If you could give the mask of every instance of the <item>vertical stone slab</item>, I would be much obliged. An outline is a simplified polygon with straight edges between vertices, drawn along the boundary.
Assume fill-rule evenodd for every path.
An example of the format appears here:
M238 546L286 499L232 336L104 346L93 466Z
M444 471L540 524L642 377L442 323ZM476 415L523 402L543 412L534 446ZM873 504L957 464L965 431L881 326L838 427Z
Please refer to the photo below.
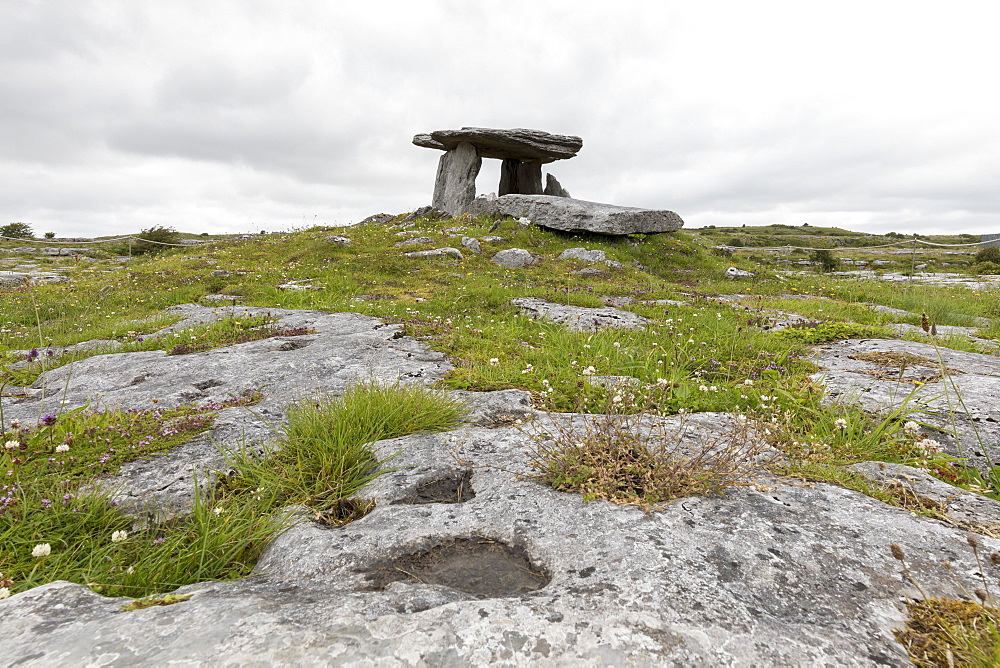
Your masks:
M446 152L440 157L434 191L432 206L453 216L464 214L475 198L476 192L476 178L480 170L482 161L476 148L468 142L462 142L453 149Z
M507 158L502 161L500 182L498 191L498 195L513 194L543 194L541 172L541 163L537 161L524 161L511 158Z
M542 194L546 195L562 197L571 197L568 191L563 187L552 173L548 173L546 176L546 184Z

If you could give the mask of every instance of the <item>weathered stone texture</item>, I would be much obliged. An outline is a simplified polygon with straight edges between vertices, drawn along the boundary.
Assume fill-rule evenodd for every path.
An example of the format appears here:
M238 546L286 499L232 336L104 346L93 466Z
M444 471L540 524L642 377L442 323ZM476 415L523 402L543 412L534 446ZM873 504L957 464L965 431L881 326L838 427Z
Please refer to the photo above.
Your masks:
M555 196L510 194L499 197L489 205L499 214L517 218L524 217L541 226L569 232L590 232L614 235L623 235L637 233L655 233L675 231L683 226L683 221L675 212L625 207Z
M475 147L467 142L462 142L441 156L434 188L432 207L454 216L464 214L476 196L476 177L480 170L482 161Z
M553 174L549 173L546 176L546 180L545 187L541 194L562 197L571 197L570 193L564 188L562 186Z
M583 143L581 137L553 134L537 130L523 129L500 129L464 127L460 130L445 130L435 131L429 134L419 134L414 137L413 143L418 146L448 151L465 142L472 143L479 151L479 155L484 158L534 160L545 163L574 157L582 147Z

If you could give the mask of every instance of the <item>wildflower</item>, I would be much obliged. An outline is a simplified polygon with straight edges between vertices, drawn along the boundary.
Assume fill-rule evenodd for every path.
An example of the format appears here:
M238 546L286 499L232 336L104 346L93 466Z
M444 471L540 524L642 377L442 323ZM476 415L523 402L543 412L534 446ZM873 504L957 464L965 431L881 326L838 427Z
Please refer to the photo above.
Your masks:
M617 404L618 404L622 403L623 399L622 395L621 394L617 394L612 398L612 403Z
M835 429L842 430L846 430L847 426L847 421L843 418L838 418L834 423Z
M126 571L127 574L130 575L134 574L135 570L133 565L132 567L131 564Z
M940 443L934 440L929 438L925 438L917 442L916 445L920 447L929 452L941 452L942 448Z
M126 541L128 537L128 532L123 530L113 531L111 539L113 543L118 543Z
M903 428L904 432L910 435L915 435L920 432L920 427L915 421L909 421L904 424Z
M620 348L621 346L620 342L616 341L611 345L616 348Z
M708 387L704 385L700 385L698 389L699 389L699 391L705 392L709 391L709 388Z
M709 389L712 392L718 392L718 387L713 385L714 386L710 386Z
M495 366L499 365L499 359L497 358L491 358L487 361L491 366Z
M55 424L57 420L57 416L54 414L45 414L41 419L40 424L44 426L51 426Z
M10 590L6 587L0 587L0 600L7 599L10 595Z
M751 379L748 378L744 380L743 384L746 386L752 386L754 383L755 382Z
M21 425L19 421L15 419L10 421L10 427L12 430L16 430L20 429Z
M69 449L69 445L65 444L61 444L57 446L56 445L55 451L56 453L60 453L67 452Z
M667 385L671 382L664 378L657 378L657 380L656 381L658 385Z
M51 546L48 542L43 544L39 544L35 546L32 551L32 557L39 558L48 557L51 553Z
M591 376L589 375L594 375L596 372L596 368L593 366L589 366L582 370L582 375Z
M220 507L217 507L213 508L213 513L216 515L218 515L222 513L222 508Z
M20 442L15 440L10 440L5 443L4 447L8 450L12 450L16 449L20 447Z

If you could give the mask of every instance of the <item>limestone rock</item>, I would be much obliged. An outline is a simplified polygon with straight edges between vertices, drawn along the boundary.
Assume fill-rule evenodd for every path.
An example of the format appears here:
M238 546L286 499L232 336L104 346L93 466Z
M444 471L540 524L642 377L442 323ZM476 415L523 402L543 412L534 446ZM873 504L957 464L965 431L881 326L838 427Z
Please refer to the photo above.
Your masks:
M461 142L440 157L432 204L434 208L454 216L465 213L476 196L476 186L475 181L481 167L482 161L474 146L466 142Z
M377 505L366 518L343 527L325 527L303 520L268 546L251 577L233 582L206 582L177 589L190 600L124 613L125 599L106 599L79 585L57 582L20 593L0 603L6 661L44 665L96 665L113 657L130 664L409 665L768 665L907 666L908 658L891 633L906 621L900 597L919 597L889 553L890 542L904 546L913 576L931 596L957 596L978 586L977 562L964 544L965 532L829 484L806 487L786 484L730 489L725 495L679 499L651 513L602 501L582 503L579 495L556 491L533 480L525 452L534 444L524 427L501 425L491 428L471 425L447 434L415 435L374 444L380 455L395 454L393 468L364 491ZM680 448L705 446L726 433L726 415L706 414L662 421ZM538 416L529 429L542 435L585 425L584 415ZM982 536L983 552L997 551L1000 541ZM946 577L939 563L950 561L959 583ZM495 403L531 411L525 405L500 399Z
M442 248L411 252L403 254L407 257L416 259L432 257L449 256L453 257L458 260L464 259L464 257L458 249L451 247L444 247Z
M339 245L344 246L350 245L351 241L349 237L344 236L340 235L331 235L324 238L325 242Z
M468 142L478 149L480 157L503 159L534 160L545 163L574 157L583 146L581 137L552 134L541 131L525 129L500 129L464 127L460 130L445 130L435 131L429 134L419 134L414 137L413 143L418 146L448 151L453 149L463 142Z
M564 188L562 186L553 174L547 172L545 186L542 194L561 197L571 197L570 193Z
M605 266L615 270L623 270L624 266L620 262L613 260L605 260Z
M756 275L751 272L739 269L731 266L726 270L725 275L726 277L731 279L740 278L750 278Z
M842 398L853 402L874 413L885 413L905 407L914 411L910 419L935 427L942 432L932 437L944 445L946 453L966 458L986 474L990 462L1000 462L1000 359L991 355L960 351L909 341L877 339L855 339L835 342L818 349L815 360L825 370L812 377L825 384L831 400ZM947 433L957 429L958 441Z
M410 213L401 219L401 222L410 222L422 218L437 219L446 218L450 216L448 212L440 210L431 205L421 207Z
M570 272L573 274L585 277L593 277L603 275L604 271L600 269L592 267L586 267Z
M511 303L533 318L539 318L562 325L572 331L596 331L607 328L632 329L642 329L650 321L646 318L630 312L612 308L592 308L571 306L549 302L538 298L525 297L514 299Z
M215 305L203 306L188 304L166 310L184 317L173 328L177 330L238 315L277 317L283 327L316 329L316 334L259 340L194 354L168 356L162 351L103 354L46 372L32 387L35 391L25 399L4 397L4 418L33 424L42 413L66 411L89 404L91 408L147 409L154 404L168 409L182 404L217 402L264 387L265 399L251 410L230 409L220 416L216 428L195 441L153 460L157 468L150 468L151 462L133 462L107 484L121 487L119 498L125 506L147 504L171 513L191 502L194 476L202 483L214 480L212 471L225 468L225 450L239 447L245 434L247 442L268 442L273 436L273 426L281 423L285 405L311 392L338 393L354 380L370 377L387 381L421 382L437 380L451 367L442 354L430 351L411 337L402 336L401 327L358 314ZM65 392L66 405L59 406Z
M503 250L497 253L492 257L492 261L499 265L510 268L519 268L533 264L539 261L529 251L518 248L512 248Z
M677 214L666 210L655 210L618 206L549 195L532 195L508 194L497 198L492 205L494 212L515 218L526 217L537 225L569 232L590 232L614 235L623 235L637 233L657 233L674 231L682 227L683 222Z
M394 244L394 247L400 247L414 245L419 245L430 244L435 243L433 239L429 237L420 236L418 237L412 237Z
M461 245L466 248L477 254L481 252L481 247L480 243L477 239L463 236L461 240Z
M2 271L0 274L0 288L13 288L20 287L28 283L30 279L29 275L25 273Z
M589 262L602 262L606 260L606 253L601 250L589 250L581 247L568 249L562 252L557 259L563 260L574 259Z
M393 215L385 213L380 213L378 214L374 214L363 219L359 224L385 224L392 221L397 217Z

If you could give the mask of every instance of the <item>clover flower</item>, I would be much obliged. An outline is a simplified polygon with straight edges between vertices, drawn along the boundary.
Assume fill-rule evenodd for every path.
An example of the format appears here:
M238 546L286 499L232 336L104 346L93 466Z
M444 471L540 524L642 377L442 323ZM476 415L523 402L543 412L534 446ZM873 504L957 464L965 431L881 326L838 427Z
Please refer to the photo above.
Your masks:
M494 357L489 359L488 362L491 366L495 366L499 365L499 359Z
M70 449L68 444L64 444L57 445L54 452L58 453L62 453L66 452Z
M2 600L8 598L11 594L10 595L10 590L6 587L0 587L0 600Z
M915 444L920 447L929 452L942 452L942 447L940 443L932 439L928 438L924 438Z
M835 429L842 430L847 430L847 421L843 418L838 418L834 423Z
M128 537L128 532L123 530L113 531L111 539L113 543L118 543L126 541Z
M920 426L916 422L912 421L907 421L903 427L903 431L909 435L914 436L920 432Z
M9 440L4 445L5 449L12 450L16 449L20 447L20 442L15 440Z
M32 553L32 557L39 558L43 558L49 556L51 553L51 546L48 542L43 544L38 544L33 548Z

